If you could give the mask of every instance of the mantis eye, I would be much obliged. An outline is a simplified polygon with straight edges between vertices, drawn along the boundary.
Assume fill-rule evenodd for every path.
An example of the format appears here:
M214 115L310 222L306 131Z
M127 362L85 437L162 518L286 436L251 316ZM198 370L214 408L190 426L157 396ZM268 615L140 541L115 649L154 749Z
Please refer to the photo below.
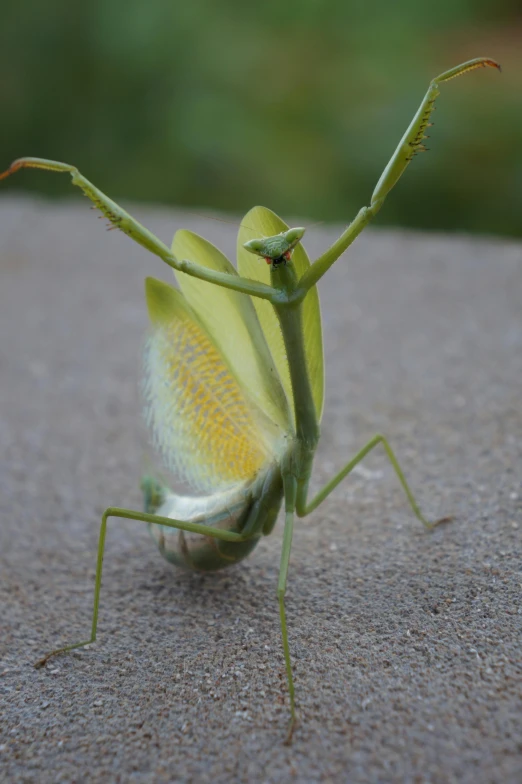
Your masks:
M258 255L265 255L265 242L261 239L253 239L243 244L244 248L249 251Z
M285 239L289 244L293 246L299 242L302 238L305 232L305 228L301 227L298 227L287 230L284 234Z

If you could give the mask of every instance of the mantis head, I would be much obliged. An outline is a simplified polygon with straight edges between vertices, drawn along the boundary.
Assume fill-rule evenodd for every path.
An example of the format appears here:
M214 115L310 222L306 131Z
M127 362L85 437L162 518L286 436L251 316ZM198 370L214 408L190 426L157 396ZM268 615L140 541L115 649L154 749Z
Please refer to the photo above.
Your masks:
M301 227L289 229L277 235L260 239L254 239L244 243L245 249L265 259L267 264L271 264L275 267L288 261L294 248L301 240L305 232L305 228Z

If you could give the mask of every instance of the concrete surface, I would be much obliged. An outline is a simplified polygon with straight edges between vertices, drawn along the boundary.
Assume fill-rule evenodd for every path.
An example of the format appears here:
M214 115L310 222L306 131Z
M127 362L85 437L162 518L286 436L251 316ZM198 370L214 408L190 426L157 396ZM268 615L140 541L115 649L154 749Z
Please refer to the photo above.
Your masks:
M51 661L46 669L36 671L31 664L52 647L88 637L99 517L107 504L140 507L139 478L147 463L147 437L140 415L140 355L146 321L141 282L147 273L171 279L167 268L117 232L107 233L83 200L56 205L5 196L0 200L1 536L2 585L1 780L8 782L522 782L520 551L522 528L522 244L509 241L374 230L363 236L321 284L328 385L322 444L317 458L315 488L379 430L389 436L422 507L431 518L453 513L455 520L429 534L415 521L384 455L375 453L312 516L297 524L289 579L288 612L300 721L292 748L283 746L288 710L275 592L281 539L281 525L245 563L212 577L179 573L160 558L142 525L114 520L109 529L98 641L91 649ZM132 210L167 242L177 227L197 228L229 253L235 246L235 226L168 211L136 207ZM337 236L337 229L312 228L305 245L315 255Z

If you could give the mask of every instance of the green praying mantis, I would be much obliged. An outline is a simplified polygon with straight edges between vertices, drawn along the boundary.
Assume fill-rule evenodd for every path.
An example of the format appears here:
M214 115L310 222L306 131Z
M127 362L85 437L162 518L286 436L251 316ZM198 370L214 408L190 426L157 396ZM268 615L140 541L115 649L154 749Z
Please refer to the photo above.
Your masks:
M317 508L347 475L379 444L384 448L413 511L427 529L434 527L422 514L388 441L378 433L311 500L307 499L313 460L319 439L324 393L324 370L320 310L316 284L379 211L385 199L417 152L421 149L440 84L479 67L501 68L494 60L480 57L457 66L433 79L424 98L376 186L371 199L332 246L311 264L301 243L305 228L290 228L270 210L256 207L247 214L238 233L238 271L216 247L190 231L177 231L171 249L91 183L72 165L39 158L16 159L0 180L24 167L71 173L72 180L112 224L173 268L178 288L148 277L146 281L146 299L152 327L145 351L145 384L146 414L156 444L170 469L200 493L192 496L175 493L152 476L143 477L144 511L108 507L101 518L91 633L89 639L54 650L36 664L43 667L50 657L96 641L106 529L109 518L123 518L146 522L162 555L173 564L195 570L213 571L240 561L252 551L261 538L271 533L284 501L284 530L277 592L290 705L289 743L296 723L296 705L285 609L285 596L295 517L304 517Z

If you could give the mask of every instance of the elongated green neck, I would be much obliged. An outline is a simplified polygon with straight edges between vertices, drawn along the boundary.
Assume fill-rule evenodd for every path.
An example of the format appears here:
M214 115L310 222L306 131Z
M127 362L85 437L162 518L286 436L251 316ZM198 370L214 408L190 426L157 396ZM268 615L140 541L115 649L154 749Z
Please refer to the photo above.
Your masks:
M319 430L306 359L302 318L302 302L295 304L282 303L274 305L280 323L288 361L293 394L297 438L313 451L319 439ZM271 268L271 281L273 286L290 294L297 286L297 276L292 261Z

